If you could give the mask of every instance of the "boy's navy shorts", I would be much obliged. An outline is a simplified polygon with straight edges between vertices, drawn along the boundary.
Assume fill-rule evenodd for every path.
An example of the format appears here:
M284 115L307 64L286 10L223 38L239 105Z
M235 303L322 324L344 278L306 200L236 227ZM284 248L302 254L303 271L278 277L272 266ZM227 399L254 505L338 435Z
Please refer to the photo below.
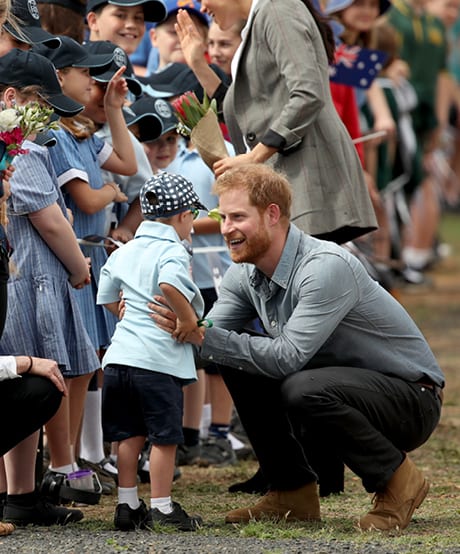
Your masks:
M182 380L171 375L123 365L114 364L105 366L102 395L102 422L104 437L107 442L121 441L136 436L145 436L153 445L175 445L183 443L182 423L183 403Z

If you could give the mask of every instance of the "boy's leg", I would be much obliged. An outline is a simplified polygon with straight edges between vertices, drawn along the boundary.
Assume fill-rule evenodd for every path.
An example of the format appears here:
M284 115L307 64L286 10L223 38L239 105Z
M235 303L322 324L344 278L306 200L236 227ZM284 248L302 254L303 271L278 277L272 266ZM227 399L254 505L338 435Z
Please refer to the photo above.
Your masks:
M145 442L146 438L145 436L135 436L118 442L118 477L119 487L125 488L137 486L137 477L138 459Z
M147 508L144 502L140 500L138 495L137 480L138 458L146 440L146 436L135 436L118 442L118 503L114 518L114 524L117 529L126 531L136 529L144 526L144 521L147 514Z
M170 497L174 473L176 449L176 445L152 445L150 455L150 473L151 491L152 507L157 507L153 505L156 499ZM172 508L165 513L171 513Z

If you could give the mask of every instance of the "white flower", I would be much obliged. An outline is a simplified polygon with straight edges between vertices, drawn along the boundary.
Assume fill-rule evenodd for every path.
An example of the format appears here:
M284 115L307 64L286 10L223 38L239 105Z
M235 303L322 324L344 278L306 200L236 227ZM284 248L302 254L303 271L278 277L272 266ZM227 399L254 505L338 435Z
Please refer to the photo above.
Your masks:
M10 108L0 111L0 132L4 132L13 130L20 125L21 118L15 109Z

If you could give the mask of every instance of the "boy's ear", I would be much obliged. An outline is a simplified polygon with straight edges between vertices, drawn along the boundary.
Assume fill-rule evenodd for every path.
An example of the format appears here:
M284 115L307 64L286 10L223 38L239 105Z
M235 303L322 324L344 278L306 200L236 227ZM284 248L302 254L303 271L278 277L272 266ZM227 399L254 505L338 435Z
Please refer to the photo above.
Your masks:
M156 30L155 28L151 28L149 31L150 40L152 45L152 46L157 47L157 37Z
M90 31L97 32L99 31L98 24L98 17L96 13L94 12L89 12L86 16L87 25Z

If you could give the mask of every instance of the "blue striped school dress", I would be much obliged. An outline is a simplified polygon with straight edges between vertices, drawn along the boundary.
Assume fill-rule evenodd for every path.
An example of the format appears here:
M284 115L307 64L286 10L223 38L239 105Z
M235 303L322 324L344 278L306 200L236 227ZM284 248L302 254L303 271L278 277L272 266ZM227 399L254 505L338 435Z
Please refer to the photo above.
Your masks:
M14 163L16 170L10 182L12 194L8 201L8 213L9 223L7 229L10 242L14 250L11 259L15 267L11 273L8 285L8 311L4 333L0 341L0 350L2 354L37 356L57 360L64 377L72 377L93 372L101 366L85 327L81 313L68 278L68 272L34 227L28 215L57 203L65 215L66 207L46 148L26 141L25 146L30 152L17 157Z
M50 157L57 175L59 186L64 189L64 199L67 206L72 210L74 218L74 228L78 238L93 234L104 234L105 226L105 209L93 214L85 214L76 205L70 196L65 193L65 184L75 178L79 178L89 183L92 189L100 189L104 184L101 173L101 165L105 162L112 152L112 147L95 136L79 141L65 129L51 132L57 138L57 144L50 149ZM92 281L90 285L80 290L75 290L74 293L82 313L87 331L96 349L104 348L109 344L116 325L116 318L107 310L101 306L96 306L96 297L99 278L101 268L107 259L107 254L104 248L96 247L82 247L84 255L91 258L91 273Z

